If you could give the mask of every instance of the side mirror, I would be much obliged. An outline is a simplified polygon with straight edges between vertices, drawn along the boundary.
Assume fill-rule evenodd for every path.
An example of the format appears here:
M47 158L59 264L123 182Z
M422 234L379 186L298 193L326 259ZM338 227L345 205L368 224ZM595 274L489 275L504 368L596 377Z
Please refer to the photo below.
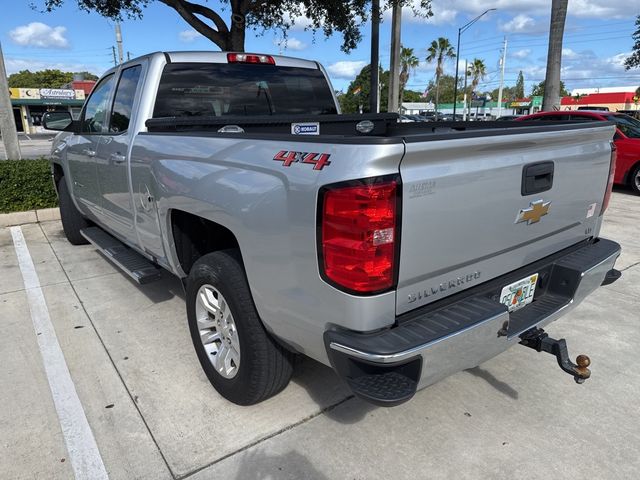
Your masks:
M58 111L54 112L47 112L43 115L42 120L42 124L45 129L50 130L59 131L63 131L67 130L70 125L72 125L73 121L71 114L68 112L61 112Z

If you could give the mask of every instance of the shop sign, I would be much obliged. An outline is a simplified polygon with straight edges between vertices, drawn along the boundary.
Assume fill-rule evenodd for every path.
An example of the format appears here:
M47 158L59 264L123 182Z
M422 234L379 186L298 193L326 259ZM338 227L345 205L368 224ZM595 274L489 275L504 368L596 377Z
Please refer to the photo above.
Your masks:
M66 99L75 99L75 91L71 89L60 89L44 88L40 90L40 97L43 98Z

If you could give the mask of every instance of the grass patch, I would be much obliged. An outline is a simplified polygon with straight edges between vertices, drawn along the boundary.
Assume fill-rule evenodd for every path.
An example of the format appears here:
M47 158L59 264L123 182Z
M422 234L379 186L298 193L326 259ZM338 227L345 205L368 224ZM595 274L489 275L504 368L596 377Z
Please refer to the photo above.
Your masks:
M0 160L0 213L4 213L54 207L58 205L57 197L53 186L49 161L45 158L34 160Z

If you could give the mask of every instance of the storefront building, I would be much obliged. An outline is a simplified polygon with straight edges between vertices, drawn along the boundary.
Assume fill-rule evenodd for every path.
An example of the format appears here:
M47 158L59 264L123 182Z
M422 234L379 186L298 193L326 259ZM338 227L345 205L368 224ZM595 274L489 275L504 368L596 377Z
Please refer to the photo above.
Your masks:
M10 88L10 95L17 131L30 134L43 132L42 121L43 114L48 111L69 111L74 119L78 118L85 99L85 90L81 88Z
M543 98L542 96L533 96L529 98L516 99L515 101L510 102L509 107L513 109L515 115L527 115L531 114L536 113L542 110Z
M561 110L575 110L581 107L584 109L590 107L606 108L610 111L614 112L619 111L632 111L640 109L640 97L636 96L635 92L615 92L611 93L596 93L584 95L578 95L571 97L564 97L561 101Z

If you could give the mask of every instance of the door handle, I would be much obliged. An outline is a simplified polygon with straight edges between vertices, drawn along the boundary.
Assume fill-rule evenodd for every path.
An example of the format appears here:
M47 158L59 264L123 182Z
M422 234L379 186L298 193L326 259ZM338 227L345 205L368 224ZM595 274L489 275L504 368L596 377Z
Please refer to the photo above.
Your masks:
M522 196L530 195L550 190L553 184L554 170L554 162L549 161L525 165L523 168L521 191Z
M126 156L118 153L115 153L110 155L110 159L116 164L121 164L126 162Z
M82 153L92 158L96 156L96 151L94 150L89 149L86 149L82 150Z

